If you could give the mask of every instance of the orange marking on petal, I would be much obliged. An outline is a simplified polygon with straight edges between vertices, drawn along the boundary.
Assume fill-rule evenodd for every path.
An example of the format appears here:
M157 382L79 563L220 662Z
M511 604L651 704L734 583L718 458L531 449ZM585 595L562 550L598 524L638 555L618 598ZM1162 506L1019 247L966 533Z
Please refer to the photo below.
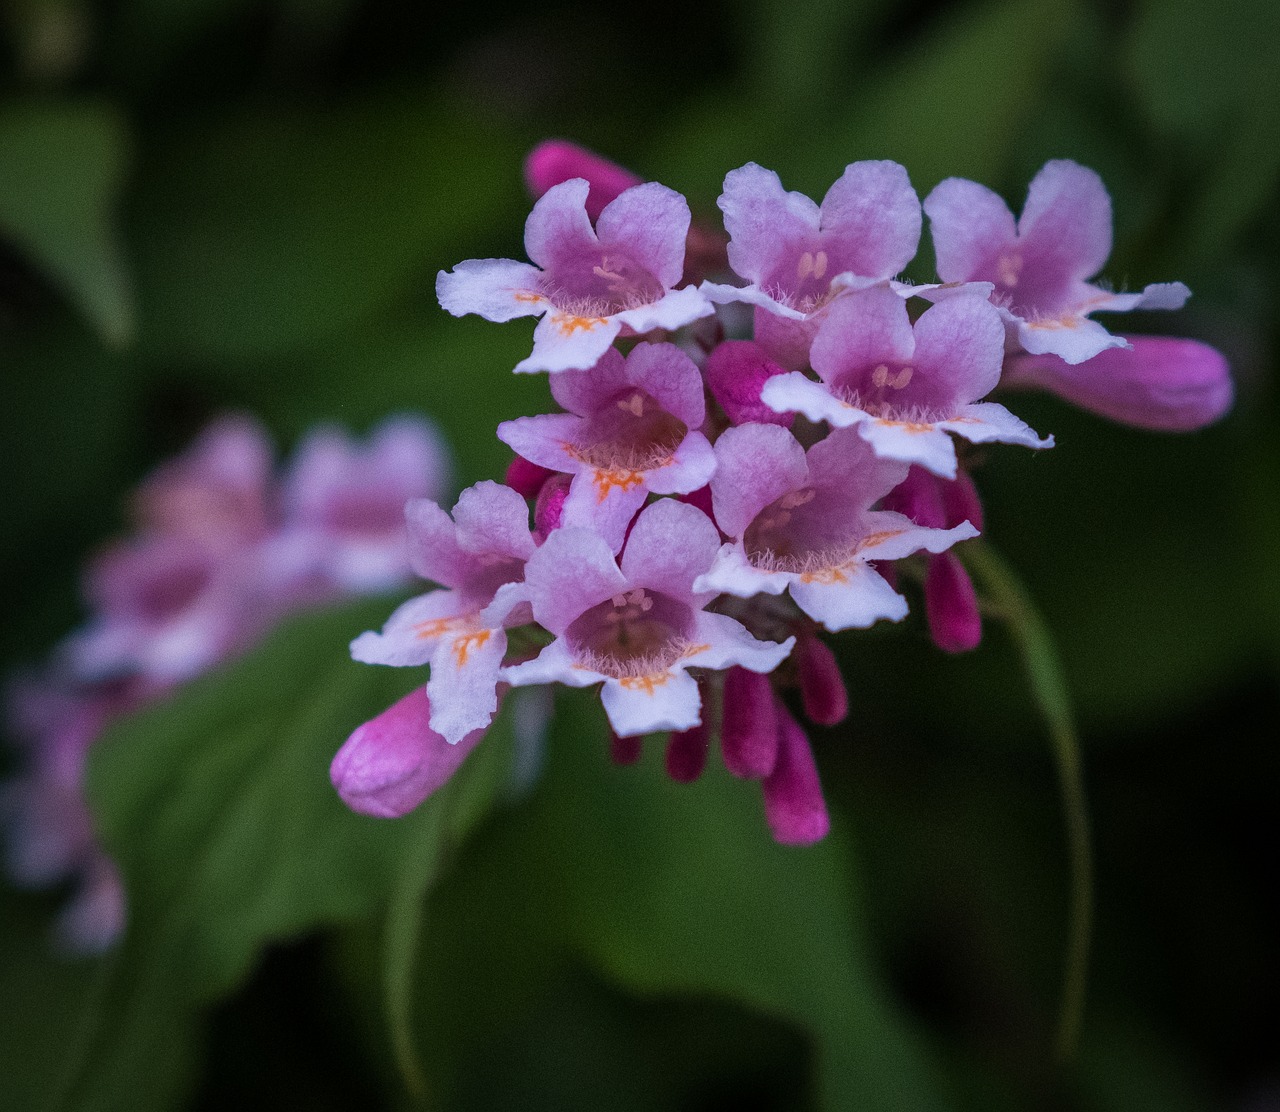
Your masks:
M596 327L607 323L606 318L600 317L574 315L570 314L556 314L551 317L553 323L565 337L571 336L577 331L589 331Z
M1082 322L1080 317L1072 313L1066 313L1059 317L1039 320L1028 322L1030 328L1041 330L1068 329L1078 327Z
M624 677L619 680L620 685L627 690L639 690L650 696L654 694L656 688L665 685L672 675L668 672L634 677Z
M905 530L890 530L869 534L860 541L857 549L862 550L876 546L892 538L900 535Z
M641 484L644 480L644 472L624 469L607 470L598 468L594 473L594 480L597 491L597 502L601 503L606 500L612 490L617 489L626 492Z
M514 299L519 302L530 303L537 303L544 300L543 295L529 291L516 291L514 294Z
M482 629L478 631L456 638L453 643L452 649L459 667L465 666L470 652L473 648L478 649L484 646L490 638L492 633L491 629Z
M901 428L908 433L917 434L933 431L934 425L930 423L896 420L880 418L876 420L877 424Z
M432 639L442 637L451 630L459 628L466 622L464 618L447 618L430 620L414 624L412 628L419 639Z
M696 645L689 645L682 654L681 659L687 659L710 649L711 644L698 644Z
M847 583L848 579L844 569L849 568L849 564L815 570L803 574L799 577L803 583L817 583L825 585L831 585Z

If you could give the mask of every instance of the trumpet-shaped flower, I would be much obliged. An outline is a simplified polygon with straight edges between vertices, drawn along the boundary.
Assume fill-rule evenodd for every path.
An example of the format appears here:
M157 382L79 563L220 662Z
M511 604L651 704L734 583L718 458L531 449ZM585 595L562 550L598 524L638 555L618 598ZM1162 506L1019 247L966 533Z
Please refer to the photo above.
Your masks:
M803 194L783 190L778 174L751 163L727 174L719 203L730 238L727 250L730 267L749 282L744 288L704 282L706 296L719 303L737 301L757 306L754 339L776 360L791 369L803 366L819 319L826 306L843 292L886 281L901 271L916 253L922 222L920 203L904 168L892 161L863 161L850 164L819 205Z
M826 421L837 428L854 426L880 457L918 463L942 477L954 478L958 461L949 432L974 442L1001 441L1035 447L1052 446L1052 437L1043 439L1000 404L978 401L999 383L1003 357L1003 327L997 311L987 301L972 295L949 296L925 311L913 327L903 298L883 286L843 298L831 307L813 344L812 359L819 383L796 371L767 381L761 398L776 411L799 411L811 420Z
M497 709L497 678L507 643L505 628L528 620L520 585L535 544L528 522L528 506L516 491L487 480L461 493L452 519L434 501L412 501L404 508L409 528L411 562L416 573L447 588L428 592L403 604L390 616L381 633L365 632L351 643L352 656L361 662L401 666L432 665L427 691L431 704L431 729L455 745L472 731L487 727Z
M696 591L723 592L745 599L761 593L778 595L787 590L800 609L830 631L867 627L882 618L898 621L907 614L907 603L868 562L894 560L918 551L941 552L978 531L966 522L948 530L918 527L902 514L870 508L907 477L907 464L882 459L852 430L837 430L806 452L789 431L773 425L747 425L725 431L715 445L718 466L711 485L716 522L731 540L720 548L712 567L693 583Z
M515 367L516 372L557 371L592 368L618 335L675 329L715 311L697 287L675 289L682 276L690 214L685 198L658 183L644 183L626 190L603 208L593 228L587 209L589 183L577 177L550 188L536 203L525 227L525 247L534 265L511 260L470 260L438 275L437 294L443 308L456 316L475 313L498 323L524 316L542 317L535 331L533 353Z
M701 696L688 668L722 669L737 665L759 673L773 670L791 650L794 638L779 643L755 640L737 620L704 609L717 592L693 588L695 580L709 567L721 542L714 524L696 507L667 498L640 512L619 562L600 534L576 527L555 530L527 562L526 583L535 619L556 637L534 660L504 668L503 677L515 686L557 682L577 687L603 682L602 700L613 731L623 739L658 730L688 730L701 723Z
M1074 365L1112 347L1125 347L1127 342L1087 318L1091 312L1181 308L1190 292L1181 282L1150 284L1141 293L1117 294L1088 282L1105 264L1112 247L1112 215L1110 198L1098 174L1070 160L1048 161L1032 181L1018 222L999 195L977 183L957 178L945 179L925 198L924 209L930 219L939 276L946 282L988 281L994 284L993 300L1000 308L1015 346L1034 354L1054 354Z
M706 416L702 376L690 358L672 344L637 344L625 359L615 348L607 351L596 366L587 371L567 371L552 378L552 394L569 413L526 417L498 425L498 436L524 458L543 467L574 476L557 523L563 527L595 528L615 552L621 549L627 526L650 494L685 494L706 485L716 465L710 443L699 430Z

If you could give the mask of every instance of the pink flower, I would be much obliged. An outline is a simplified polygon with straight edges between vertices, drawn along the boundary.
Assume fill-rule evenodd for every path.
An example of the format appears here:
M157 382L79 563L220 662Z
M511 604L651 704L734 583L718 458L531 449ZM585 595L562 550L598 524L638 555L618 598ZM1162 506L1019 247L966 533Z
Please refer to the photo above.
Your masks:
M1193 340L1166 337L1134 336L1125 338L1128 347L1108 349L1081 364L1071 364L1054 355L1014 355L1006 361L1003 384L1016 387L1039 387L1115 421L1143 428L1170 431L1190 431L1215 422L1229 410L1233 399L1233 386L1225 357L1213 348Z
M903 269L916 252L922 224L920 204L904 168L891 161L863 161L850 164L819 205L800 193L784 191L777 174L751 163L727 174L720 202L729 236L728 259L734 271L749 282L744 288L704 282L703 291L715 302L741 301L757 307L755 340L778 362L795 370L803 366L821 313L840 293L885 281Z
M866 627L881 619L900 620L907 612L907 603L868 562L894 560L923 549L936 553L978 532L967 523L948 530L919 528L901 514L870 508L906 477L907 465L879 458L853 430L833 432L806 453L789 431L773 425L747 425L727 430L716 442L717 470L711 484L716 522L731 541L720 548L710 569L695 580L694 589L749 598L761 593L776 595L788 590L797 607L830 631Z
M501 423L497 436L526 459L538 465L574 476L557 523L564 527L595 528L616 552L621 549L627 526L650 494L685 494L706 485L716 463L709 441L699 430L706 416L702 376L690 358L673 345L640 343L626 358L611 348L591 370L564 372L552 378L552 395L570 413L529 417Z
M278 590L287 591L292 583L322 595L339 592L366 593L389 590L408 581L410 574L404 516L405 503L414 498L440 498L449 484L449 453L437 429L424 419L406 415L385 420L371 434L367 444L361 444L336 425L315 428L298 447L283 484L284 524L272 543L270 558Z
M534 660L505 668L502 675L514 686L560 682L577 688L603 682L602 701L614 732L624 738L660 730L689 730L701 723L701 695L689 668L723 669L736 664L755 672L770 672L790 652L794 638L781 643L756 641L736 620L703 610L716 592L695 589L694 582L710 565L721 542L715 526L698 508L667 498L644 509L637 518L619 563L601 535L577 527L555 530L527 562L526 581L535 619L556 637Z
M533 198L540 198L555 186L575 178L585 179L590 187L585 207L590 220L597 221L606 206L627 190L642 183L642 179L627 169L573 143L562 140L547 140L538 144L526 159L524 167L525 182Z
M505 628L528 621L520 584L536 544L528 526L529 507L516 491L487 480L462 492L451 519L436 503L425 499L411 502L404 508L409 528L411 562L416 573L449 589L434 590L406 602L391 615L381 633L365 632L351 643L352 657L361 662L399 666L432 665L427 691L432 704L430 728L455 745L472 731L487 727L497 709L497 678L507 643Z
M931 307L912 326L904 300L891 289L871 288L841 299L830 308L812 347L812 363L821 381L816 383L797 371L767 381L761 398L776 411L799 411L813 421L826 421L837 428L854 426L880 457L917 463L946 478L954 477L958 463L949 432L974 442L1002 441L1040 448L1052 446L1052 437L1043 439L1000 404L978 402L999 383L1003 357L1003 327L997 312L988 302L970 294L947 297Z
M988 281L994 284L993 300L999 306L1016 345L1033 354L1054 354L1075 365L1110 347L1126 347L1126 342L1087 318L1091 312L1181 308L1190 291L1180 282L1149 285L1138 294L1115 294L1086 281L1103 268L1112 246L1112 218L1110 197L1097 173L1069 160L1048 161L1032 181L1018 224L1002 198L982 185L956 177L943 181L927 197L923 206L930 219L939 276L946 282Z
M618 335L675 329L713 312L713 308L697 288L674 289L681 280L690 215L685 198L658 183L645 183L626 190L604 207L593 229L586 207L590 184L577 177L550 188L535 205L526 225L525 246L533 265L510 260L470 260L438 275L437 292L442 307L456 316L474 313L499 323L523 316L540 316L532 354L516 366L516 372L560 371L593 367Z

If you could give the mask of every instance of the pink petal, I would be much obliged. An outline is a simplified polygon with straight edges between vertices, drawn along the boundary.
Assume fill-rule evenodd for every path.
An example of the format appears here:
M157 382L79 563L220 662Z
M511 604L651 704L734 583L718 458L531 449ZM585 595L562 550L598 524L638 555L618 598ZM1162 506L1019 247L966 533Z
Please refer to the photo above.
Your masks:
M729 262L734 272L752 283L759 283L798 253L803 243L817 233L820 219L819 208L811 199L799 193L784 191L777 174L754 163L749 163L726 174L723 192L717 203L724 214L724 225L731 238L727 248Z
M959 178L948 178L938 185L925 199L923 207L930 220L931 234L935 250L937 274L945 282L966 282L980 275L990 259L1015 242L1017 232L1013 216L1003 199L985 186Z
M503 482L527 499L536 498L543 485L555 472L535 464L517 454L508 467Z
M705 397L702 374L687 354L671 343L640 343L635 346L627 357L625 369L627 378L631 384L647 393L667 412L681 420L689 429L698 429L705 421Z
M904 167L892 161L860 161L847 166L841 177L828 191L821 205L822 244L830 257L831 273L849 272L864 277L889 278L901 271L916 254L922 223L920 203Z
M826 384L836 384L843 372L860 370L881 363L910 363L915 351L916 341L903 299L889 287L873 287L841 298L829 308L811 347L810 358L814 369Z
M535 204L525 226L525 245L528 258L551 275L564 264L574 265L586 252L598 252L598 241L585 207L589 189L588 181L580 178L574 178L551 187Z
M999 382L1004 355L1005 328L998 311L987 300L970 296L955 296L936 303L922 314L915 326L915 376L902 392L904 403L918 405L925 409L950 414L959 406L984 398Z
M529 527L529 509L525 499L512 489L490 480L485 480L463 491L459 497L453 513L458 545L466 553L482 556L496 555L524 559L531 555L535 546Z
M649 588L685 602L692 601L692 585L697 576L709 569L721 545L720 535L712 521L696 507L671 499L663 499L654 503L641 512L632 530L621 559L622 572L631 585Z
M456 317L475 313L492 322L505 322L519 317L542 314L548 307L548 303L539 291L542 273L530 264L504 259L484 259L459 262L451 272L440 271L437 276L436 293L440 306Z
M1018 226L1019 237L1028 264L1074 279L1086 279L1101 271L1110 253L1112 244L1112 212L1109 194L1097 173L1070 160L1051 160L1040 170L1030 184L1027 197Z
M656 181L633 186L604 207L597 222L596 231L603 249L621 248L637 263L653 274L664 287L670 289L679 283L683 273L686 240L690 224L690 212L685 197Z
M567 370L551 377L551 394L556 402L566 410L581 417L588 417L630 385L623 354L615 348L609 347L595 365L588 369Z
M768 505L785 494L803 486L808 476L808 467L803 448L789 431L776 425L745 425L727 430L716 440L717 471L711 481L716 520L721 530L728 536L741 537L754 518ZM782 382L781 377L770 382Z
M607 543L597 534L578 528L561 528L554 531L533 554L526 565L525 580L528 586L536 620L557 637L563 634L569 624L589 608L628 588L628 581L619 570Z

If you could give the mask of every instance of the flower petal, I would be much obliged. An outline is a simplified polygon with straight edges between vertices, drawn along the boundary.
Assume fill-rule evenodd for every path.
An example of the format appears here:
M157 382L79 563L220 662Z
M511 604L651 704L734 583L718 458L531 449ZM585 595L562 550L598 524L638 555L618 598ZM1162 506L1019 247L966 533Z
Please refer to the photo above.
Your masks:
M622 248L637 263L654 275L664 287L671 288L679 282L683 273L686 242L691 220L687 202L681 194L655 181L631 187L603 208L596 225L596 232L603 249Z
M829 569L827 574L795 577L790 585L791 597L802 610L832 633L851 628L867 628L882 619L900 621L908 612L907 602L875 571L862 561L856 560L839 568Z
M716 521L728 536L741 537L754 518L771 502L804 484L809 473L803 447L788 430L776 425L745 425L725 430L715 443L717 470L710 482ZM767 403L770 388L793 378L805 379L794 373L770 379L765 388L764 396Z
M504 259L483 259L459 262L451 272L440 271L437 276L436 293L441 307L456 317L474 313L494 322L505 322L519 317L542 314L550 305L538 289L542 272L530 264Z
M1014 243L1017 233L1013 215L1003 199L985 186L961 178L948 178L939 184L925 199L922 207L929 218L938 274L945 283L970 281L982 271L992 256Z
M611 726L619 737L630 737L663 730L687 730L701 723L701 696L696 682L684 669L676 668L653 676L606 680L601 692L601 698Z

